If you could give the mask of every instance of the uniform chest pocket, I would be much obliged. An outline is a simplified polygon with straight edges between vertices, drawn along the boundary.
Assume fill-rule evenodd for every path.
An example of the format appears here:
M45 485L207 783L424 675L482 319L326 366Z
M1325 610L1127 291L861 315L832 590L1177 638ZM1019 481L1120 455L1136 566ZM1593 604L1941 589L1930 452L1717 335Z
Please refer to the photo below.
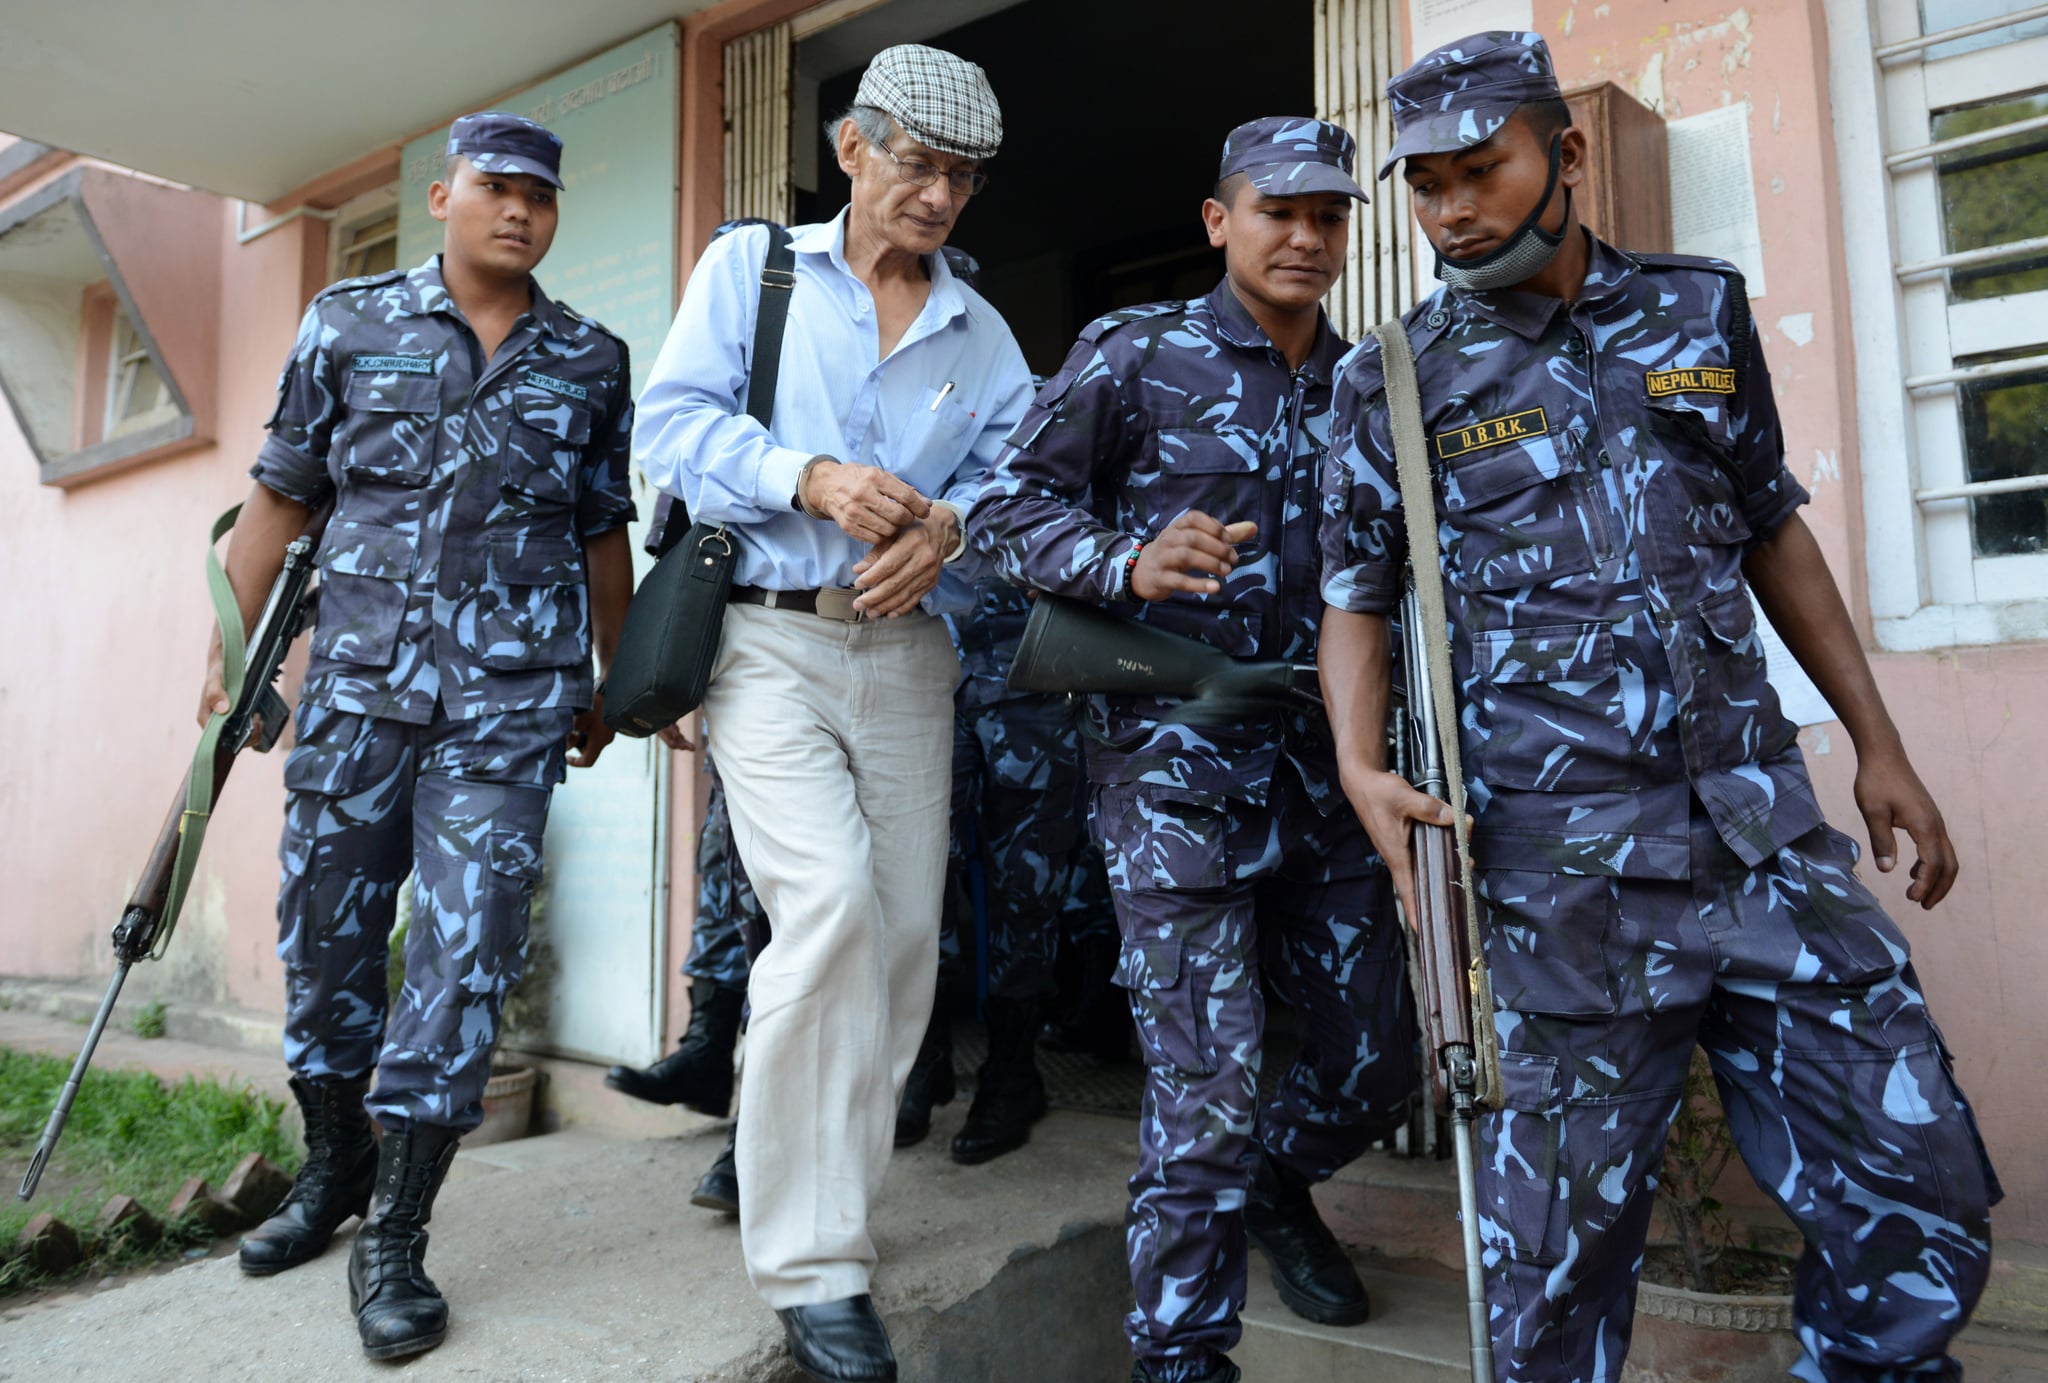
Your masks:
M332 442L344 474L352 479L415 487L425 484L432 475L437 458L440 416L440 378L436 375L420 373L376 374L358 371L351 374L343 394L348 416Z
M1537 791L1610 791L1629 787L1633 776L1634 746L1630 709L1617 668L1612 629L1603 623L1527 627L1481 633L1473 639L1478 673L1473 692L1479 737L1474 773L1489 785Z
M1646 412L1649 420L1648 437L1665 465L1658 469L1674 483L1662 491L1684 539L1695 548L1745 543L1753 534L1743 510L1743 497L1735 481L1734 431L1726 397L1710 395L1683 395L1652 401Z
M1438 471L1448 530L1445 552L1451 580L1469 590L1484 591L1522 588L1593 570L1597 564L1594 538L1600 524L1586 480L1579 446L1566 435L1544 434L1448 461Z
M388 668L394 664L406 609L409 585L416 563L418 538L414 531L337 519L327 527L315 562L322 580L311 650L316 656L365 667Z
M489 579L477 596L478 657L483 666L496 672L578 665L588 656L585 572L581 548L575 540L500 533L489 538Z
M591 413L588 404L535 385L521 384L513 390L513 421L508 434L501 470L502 489L538 501L566 504L576 501L583 451L590 439Z
M1155 494L1146 518L1148 531L1154 537L1183 513L1195 509L1226 524L1244 521L1258 522L1261 530L1251 543L1238 545L1241 557L1249 557L1272 538L1265 502L1263 466L1257 449L1250 442L1202 429L1163 429L1157 433L1157 469Z

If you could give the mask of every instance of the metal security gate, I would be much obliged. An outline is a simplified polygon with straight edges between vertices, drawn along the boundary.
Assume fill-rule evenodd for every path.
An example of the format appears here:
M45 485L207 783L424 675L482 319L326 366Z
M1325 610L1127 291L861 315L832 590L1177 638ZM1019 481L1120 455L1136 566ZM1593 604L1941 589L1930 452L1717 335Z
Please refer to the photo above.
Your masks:
M1372 180L1393 141L1391 114L1382 94L1388 80L1403 68L1399 16L1390 0L1317 0L1315 32L1315 101L1318 116L1344 126L1359 142L1356 175L1373 200L1355 219L1343 272L1326 303L1334 329L1345 338L1356 341L1375 323L1397 316L1415 301L1412 256L1418 230L1410 214L1405 184L1397 177L1375 185Z
M723 51L725 120L723 206L725 218L758 217L788 224L793 210L791 173L792 73L791 26L785 22L726 43Z

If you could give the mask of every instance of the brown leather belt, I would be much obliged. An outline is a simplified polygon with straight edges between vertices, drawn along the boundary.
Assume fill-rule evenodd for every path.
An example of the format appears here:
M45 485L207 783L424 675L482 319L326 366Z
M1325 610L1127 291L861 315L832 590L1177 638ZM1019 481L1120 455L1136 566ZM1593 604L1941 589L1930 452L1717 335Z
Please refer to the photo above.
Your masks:
M866 616L852 604L863 593L857 588L825 588L785 591L746 586L733 586L729 597L731 602L762 606L771 609L794 610L845 623L862 622Z

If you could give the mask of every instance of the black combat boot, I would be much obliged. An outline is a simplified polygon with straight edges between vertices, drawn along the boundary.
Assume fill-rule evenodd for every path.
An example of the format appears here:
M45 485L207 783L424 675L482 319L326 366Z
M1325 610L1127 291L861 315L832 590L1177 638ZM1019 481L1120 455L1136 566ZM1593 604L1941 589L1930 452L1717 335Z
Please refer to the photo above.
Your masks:
M1240 1383L1242 1375L1238 1367L1225 1356L1216 1356L1210 1370L1201 1376L1197 1383ZM1128 1383L1158 1383L1157 1376L1146 1369L1142 1361L1134 1361Z
M426 1229L434 1200L458 1147L459 1132L442 1126L410 1122L388 1130L382 1143L370 1210L356 1234L348 1271L351 1304L366 1354L373 1359L395 1358L431 1349L444 1339L448 1320L447 1303L423 1269L428 1236Z
M728 1115L734 1086L733 1056L746 997L745 991L700 978L693 983L690 1023L675 1052L642 1071L621 1065L611 1067L604 1078L605 1085L637 1099L661 1105L680 1105L718 1119Z
M1275 1286L1284 1303L1298 1316L1324 1325L1347 1326L1365 1323L1370 1313L1368 1294L1347 1254L1317 1213L1307 1180L1273 1162L1262 1150L1257 1153L1253 1182L1245 1213L1247 1234L1271 1263Z
M1042 1000L990 997L985 1006L989 1048L966 1121L950 1147L953 1161L965 1165L977 1165L1019 1148L1028 1140L1031 1125L1046 1114L1048 1105L1043 1080L1036 1066L1035 1047L1042 1019Z
M736 1123L723 1149L701 1178L689 1199L693 1205L734 1215L739 1214L739 1186L736 1165Z
M942 1004L936 1004L899 1103L893 1145L900 1149L919 1143L929 1134L933 1108L951 1103L957 1094L953 1063L953 1047L950 1023Z
M239 1249L241 1270L252 1275L270 1275L295 1267L321 1254L342 1222L367 1211L377 1164L377 1148L363 1103L370 1078L314 1080L294 1075L289 1083L302 1112L308 1154L287 1195L272 1216L247 1236Z
M1121 1062L1128 1058L1133 1026L1126 992L1111 983L1120 948L1115 936L1088 937L1076 945L1074 1001L1058 1019L1048 1023L1040 1044L1052 1051L1089 1054L1105 1062Z

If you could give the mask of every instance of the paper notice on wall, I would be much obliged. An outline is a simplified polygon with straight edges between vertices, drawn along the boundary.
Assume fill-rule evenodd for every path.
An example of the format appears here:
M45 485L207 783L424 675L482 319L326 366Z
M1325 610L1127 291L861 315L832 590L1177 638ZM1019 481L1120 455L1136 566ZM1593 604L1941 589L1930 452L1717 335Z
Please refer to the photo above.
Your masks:
M1752 591L1750 598L1755 615L1756 628L1765 653L1767 678L1778 697L1782 711L1795 725L1802 727L1830 722L1837 718L1823 695L1798 662L1764 613Z
M1493 30L1530 31L1534 29L1533 0L1409 0L1410 35L1415 56L1419 57L1447 43L1476 33Z
M1750 299L1763 298L1766 290L1759 220L1752 170L1748 103L1736 102L1699 115L1670 120L1666 125L1673 247L1676 253L1716 257L1729 261L1744 273Z

